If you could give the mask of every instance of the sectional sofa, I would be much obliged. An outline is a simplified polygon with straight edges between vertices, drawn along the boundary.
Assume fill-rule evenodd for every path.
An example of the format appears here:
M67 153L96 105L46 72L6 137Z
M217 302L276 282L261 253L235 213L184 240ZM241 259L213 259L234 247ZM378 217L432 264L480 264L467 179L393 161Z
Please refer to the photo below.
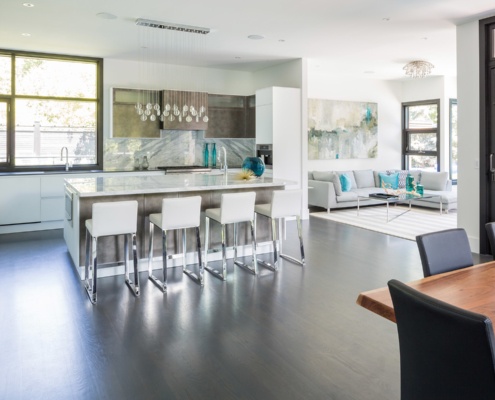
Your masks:
M356 170L352 171L312 171L308 173L308 205L326 208L329 213L331 209L357 206L357 196L373 193L384 192L382 181L387 182L391 179L397 179L397 189L405 188L407 175L411 174L414 178L414 182L423 184L425 194L431 194L440 195L431 198L413 201L414 205L439 209L441 200L443 210L447 212L457 208L457 191L452 189L452 182L448 178L448 172L390 170L383 171L363 170ZM375 205L384 203L372 200L359 203L362 205Z

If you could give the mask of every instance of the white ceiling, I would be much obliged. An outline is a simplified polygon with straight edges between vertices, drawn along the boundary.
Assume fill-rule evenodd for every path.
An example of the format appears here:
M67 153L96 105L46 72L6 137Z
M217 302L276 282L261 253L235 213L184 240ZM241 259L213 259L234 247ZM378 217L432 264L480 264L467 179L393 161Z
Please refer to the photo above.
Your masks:
M135 24L136 18L142 18L211 28L212 32L206 38L206 52L196 64L210 67L252 71L290 59L307 58L311 68L319 68L331 74L382 79L400 79L404 77L402 67L409 61L423 59L435 64L433 75L456 76L455 25L476 18L495 15L493 0L306 0L211 0L207 1L187 0L26 0L34 4L33 8L23 7L23 0L2 0L0 11L0 48L121 59L139 60L140 50L138 28ZM102 19L96 15L103 12L114 14L117 18L112 20ZM246 37L252 34L264 35L264 40L251 40Z

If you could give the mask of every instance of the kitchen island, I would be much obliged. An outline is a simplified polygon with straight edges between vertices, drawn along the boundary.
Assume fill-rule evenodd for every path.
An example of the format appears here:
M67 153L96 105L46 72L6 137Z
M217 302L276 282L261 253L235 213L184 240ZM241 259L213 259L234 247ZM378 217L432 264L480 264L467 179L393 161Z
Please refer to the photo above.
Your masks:
M213 173L211 174L180 174L152 176L105 177L66 179L65 183L66 213L64 224L64 236L70 255L81 277L84 278L85 247L85 220L91 218L92 204L96 202L107 202L129 200L136 200L138 204L138 257L140 261L140 270L147 270L149 230L149 214L161 212L162 198L194 196L199 194L202 198L202 220L201 237L204 242L204 209L220 207L221 193L230 193L248 191L256 191L256 204L267 203L271 200L271 191L284 189L286 184L293 183L266 177L261 177L247 181L237 180L235 173L224 174ZM99 276L109 276L123 273L123 267L116 264L123 262L123 238L105 237L99 240L98 258L103 267L99 271ZM239 242L238 252L241 257L251 255L251 245L243 247L243 243L250 243L248 224L240 224L238 228ZM270 237L268 224L265 218L258 218L257 238L259 245L258 253L271 251L267 246L263 251L263 242L268 241ZM196 263L192 230L188 235L188 263ZM176 253L181 253L179 235L168 235L168 245ZM220 232L219 225L213 223L210 239L213 246L218 246L220 242ZM157 247L154 252L156 261L160 261L161 249L161 240L154 240ZM231 226L227 230L227 245L232 237ZM209 255L209 259L220 259L220 253ZM157 263L155 268L160 268L161 263ZM179 266L183 260L178 260Z

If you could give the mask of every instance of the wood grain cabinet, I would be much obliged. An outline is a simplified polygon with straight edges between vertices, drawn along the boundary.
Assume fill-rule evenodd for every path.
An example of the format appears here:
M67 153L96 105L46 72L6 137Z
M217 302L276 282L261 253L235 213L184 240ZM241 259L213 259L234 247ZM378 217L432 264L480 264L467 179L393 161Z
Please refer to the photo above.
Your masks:
M255 115L256 111L255 106L255 96L244 96L230 95L208 94L209 111L209 123L207 131L205 133L205 137L212 138L255 138Z

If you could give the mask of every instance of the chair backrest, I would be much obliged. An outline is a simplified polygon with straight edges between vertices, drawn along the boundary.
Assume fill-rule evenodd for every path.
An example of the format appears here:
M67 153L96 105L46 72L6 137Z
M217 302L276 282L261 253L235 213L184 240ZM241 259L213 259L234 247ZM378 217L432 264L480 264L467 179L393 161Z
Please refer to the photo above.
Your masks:
M495 222L492 222L485 224L485 226L487 233L490 245L491 252L495 260Z
M401 390L401 400L436 399L495 399L494 333L490 319L482 315L467 311L443 302L423 294L396 280L391 280L388 284L394 307L397 324L400 352Z
M94 203L92 206L92 235L96 237L114 235L136 233L137 229L137 223L138 201L119 201L117 202L108 202Z
M221 195L221 200L220 223L223 224L246 221L252 221L254 217L254 212L256 193L254 192L243 192L239 193L230 193Z
M302 192L298 189L294 190L276 190L272 192L272 199L270 207L270 212L271 218L280 218L292 216L301 216Z
M162 229L166 230L173 229L180 229L185 228L198 227L200 224L201 200L202 200L201 196L189 196L191 197L171 198L166 198L162 200Z
M456 228L417 236L416 240L420 255L424 274L425 277L471 266L474 264L468 238L464 229L460 228Z

